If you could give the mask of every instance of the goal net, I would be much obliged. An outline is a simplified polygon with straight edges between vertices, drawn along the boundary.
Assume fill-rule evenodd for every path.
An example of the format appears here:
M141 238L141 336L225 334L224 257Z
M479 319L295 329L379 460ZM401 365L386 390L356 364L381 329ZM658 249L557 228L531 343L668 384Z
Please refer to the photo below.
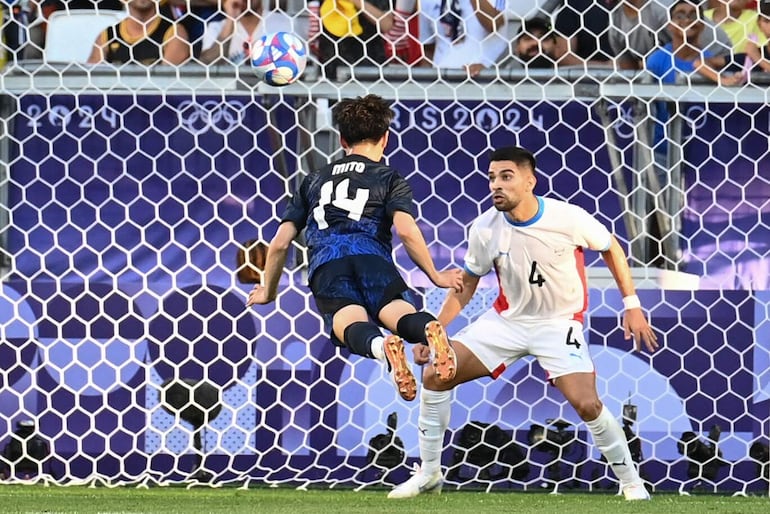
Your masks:
M620 326L623 303L599 254L588 252L590 303L586 324L602 400L623 425L644 479L654 490L767 492L770 431L770 260L770 152L766 85L751 83L729 88L693 81L662 86L645 75L584 67L538 73L491 67L472 80L462 71L400 65L353 68L330 82L312 64L298 83L277 89L258 82L247 66L117 67L11 59L0 77L3 137L0 143L0 241L2 272L0 312L0 469L7 480L43 479L63 484L98 481L106 484L211 483L371 486L401 483L418 457L417 436L418 402L402 402L380 364L332 347L307 288L303 241L295 242L274 305L244 308L250 285L237 281L237 252L255 240L270 241L288 199L303 175L341 154L330 120L330 108L338 99L373 92L392 100L396 115L386 158L413 187L418 220L438 267L462 266L470 222L490 205L485 158L492 147L516 143L533 151L538 161L538 194L568 200L594 213L616 234L628 252L639 295L663 346L654 356L632 352ZM505 490L616 490L618 486L579 419L533 360L523 359L496 380L481 380L456 387L443 461L448 487ZM429 311L437 313L446 292L433 288L397 244L395 259ZM493 277L485 277L475 298L447 330L452 335L490 306L498 292ZM668 113L664 154L653 130L661 108Z

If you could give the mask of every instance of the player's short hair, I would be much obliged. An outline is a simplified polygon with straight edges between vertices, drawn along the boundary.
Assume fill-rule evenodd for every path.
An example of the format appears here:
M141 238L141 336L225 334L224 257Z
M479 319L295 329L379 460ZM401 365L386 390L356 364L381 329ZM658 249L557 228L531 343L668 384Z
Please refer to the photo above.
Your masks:
M384 136L389 129L394 113L389 104L381 96L370 94L362 97L345 98L335 104L332 110L332 119L342 138L350 145L365 141L377 141Z
M509 146L496 149L491 152L489 158L490 162L497 161L509 161L513 162L518 166L524 165L528 166L533 174L536 174L536 160L533 154L525 148L514 146Z

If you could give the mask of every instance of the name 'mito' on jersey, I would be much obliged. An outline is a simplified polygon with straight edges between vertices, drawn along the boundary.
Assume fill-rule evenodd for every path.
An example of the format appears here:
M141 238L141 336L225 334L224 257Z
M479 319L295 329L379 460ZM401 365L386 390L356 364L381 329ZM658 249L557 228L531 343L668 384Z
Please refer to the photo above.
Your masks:
M339 258L355 255L376 255L392 261L392 218L395 211L403 211L412 215L412 191L407 182L392 168L359 155L349 155L306 176L287 206L282 222L292 221L299 231L307 227L305 236L309 255L309 271L311 275L320 265Z
M553 199L538 197L539 210L535 217L528 221L520 223L514 222L504 213L492 208L481 214L470 228L468 249L465 259L465 271L480 277L495 269L499 285L499 294L494 304L496 311L505 318L524 320L564 318L582 321L588 305L588 295L583 248L599 251L609 250L612 236L605 226L581 207Z

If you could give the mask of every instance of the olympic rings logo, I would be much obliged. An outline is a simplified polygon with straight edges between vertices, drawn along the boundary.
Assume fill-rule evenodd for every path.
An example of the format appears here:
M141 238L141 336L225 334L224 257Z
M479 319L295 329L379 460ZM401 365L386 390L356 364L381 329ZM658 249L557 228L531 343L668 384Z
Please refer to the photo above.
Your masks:
M180 124L192 134L200 134L212 130L221 134L226 134L241 125L245 105L241 102L236 100L223 101L213 100L206 101L201 104L191 100L185 100L179 106L177 111Z

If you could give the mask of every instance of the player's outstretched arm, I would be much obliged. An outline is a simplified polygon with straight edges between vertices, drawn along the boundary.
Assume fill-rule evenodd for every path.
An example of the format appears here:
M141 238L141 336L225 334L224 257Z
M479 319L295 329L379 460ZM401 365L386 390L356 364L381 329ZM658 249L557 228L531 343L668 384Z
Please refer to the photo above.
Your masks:
M276 234L270 243L266 260L263 278L263 285L256 285L250 293L246 306L248 307L257 304L266 304L274 301L277 295L278 286L285 263L290 245L296 236L298 232L293 222L285 222L280 225Z
M633 338L636 350L640 351L643 343L649 352L654 352L658 347L657 337L648 322L642 310L635 288L625 253L613 235L610 247L607 251L602 252L602 256L613 276L623 298L625 310L623 321L624 334L626 340Z
M447 293L437 318L441 324L445 327L449 325L468 303L474 295L480 279L481 278L463 271L462 276L463 285L461 290L451 290Z
M393 217L393 224L399 238L403 243L411 260L425 273L434 285L443 288L449 288L459 291L462 287L461 269L455 269L439 272L436 269L424 238L414 218L408 213L398 210Z
M461 292L451 288L447 293L437 318L440 323L445 327L458 315L471 299L475 292L479 282L480 278L462 271L463 286ZM415 344L413 347L414 363L418 365L428 364L432 359L431 351L427 345Z

